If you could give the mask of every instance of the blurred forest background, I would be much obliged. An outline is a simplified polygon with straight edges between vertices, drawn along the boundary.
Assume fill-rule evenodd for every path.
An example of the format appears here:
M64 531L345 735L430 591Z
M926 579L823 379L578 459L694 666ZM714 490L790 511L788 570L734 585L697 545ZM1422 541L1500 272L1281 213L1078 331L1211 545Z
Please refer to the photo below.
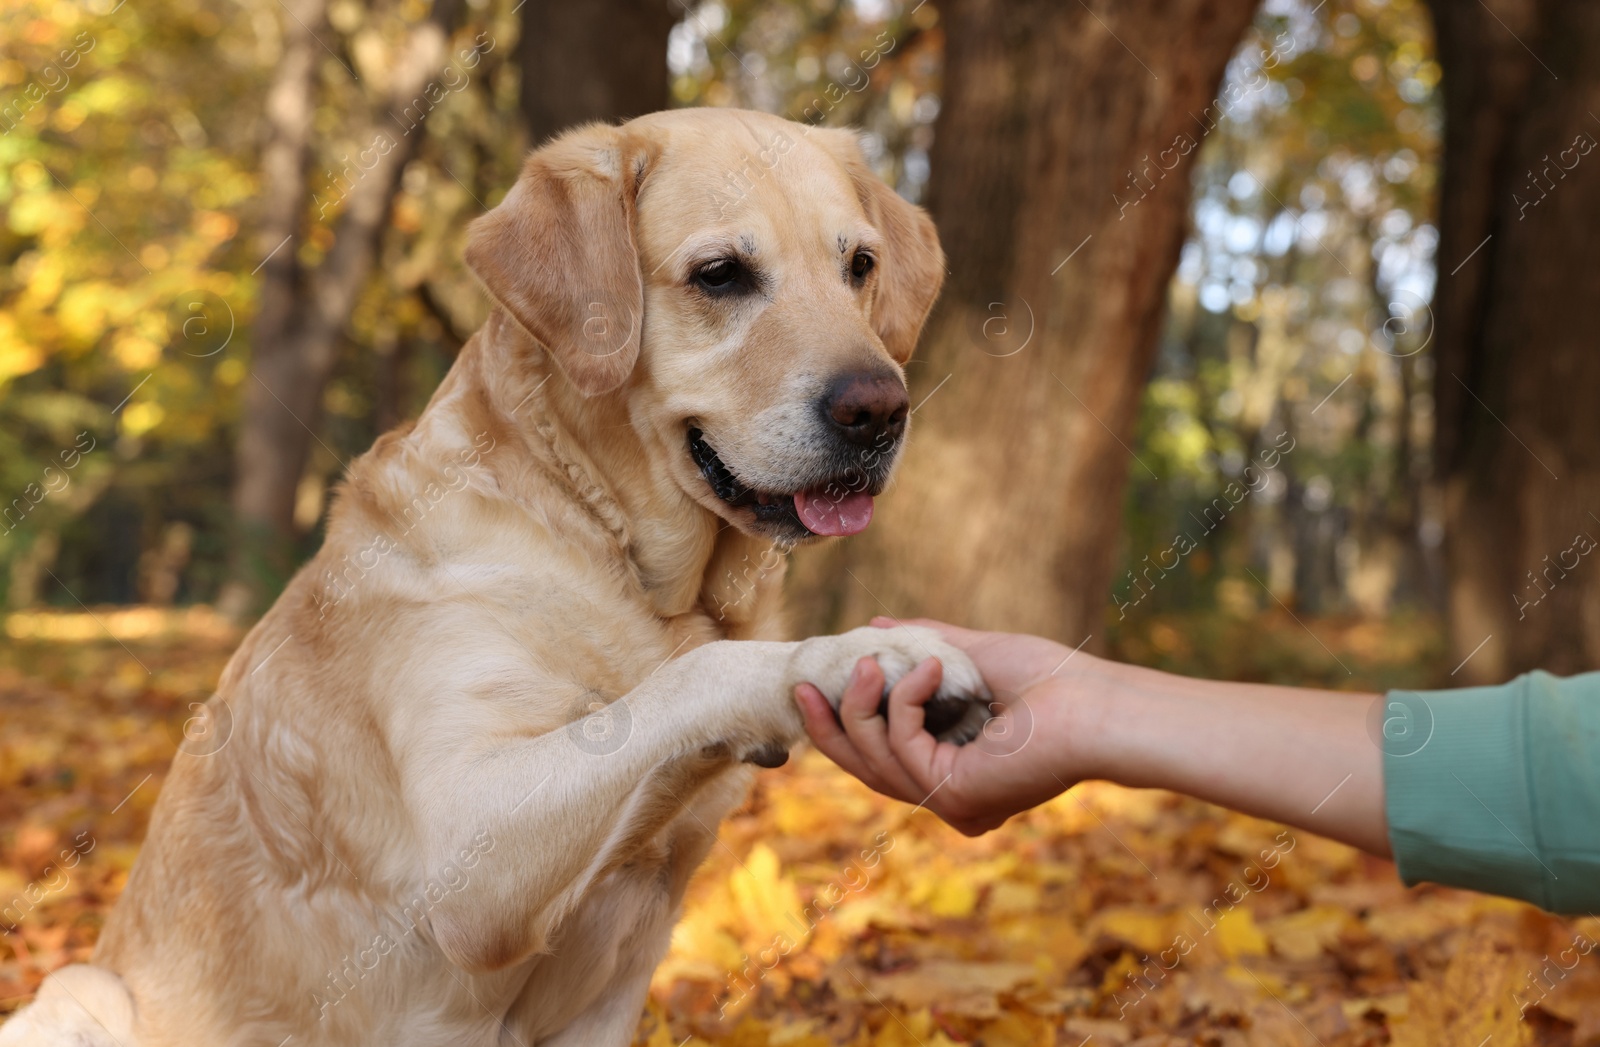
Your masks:
M1600 661L1600 573L1583 561L1600 529L1600 355L1593 346L1600 277L1589 236L1600 224L1600 5L1567 0L629 0L3 0L0 100L0 577L8 647L0 662L5 843L21 884L38 843L164 768L190 697L207 694L229 645L318 543L332 487L379 433L417 414L487 307L459 257L466 223L505 194L526 150L567 125L680 105L744 106L864 131L868 155L887 182L933 211L951 264L946 290L911 367L917 436L867 535L799 554L791 574L796 623L807 632L848 627L882 611L1033 631L1130 660L1206 675L1375 689L1499 681L1531 667L1577 672ZM93 939L94 911L114 894L153 795L138 794L75 910L19 939L0 976L19 988ZM1200 835L1214 859L1221 818L1175 802L1134 819L1151 841ZM737 854L752 844L810 779L799 772L755 805ZM1324 1037L1353 1044L1398 1012L1375 1004ZM1094 821L1024 825L1038 847L1107 825ZM1437 952L1419 966L1445 979L1453 953L1408 923L1403 934ZM1344 852L1327 852L1328 877L1383 878ZM1114 962L1090 935L1091 978L1118 985ZM1245 937L1245 955L1280 955L1276 939ZM989 887L950 912L978 919ZM1562 1016L1568 1043L1587 1018Z
M1600 655L1600 585L1559 558L1595 520L1594 364L1581 318L1596 276L1581 237L1597 194L1580 163L1600 125L1587 111L1595 15L1575 3L1440 4L1455 55L1439 55L1432 12L1417 0L1115 5L1112 21L1083 4L608 1L602 4L311 0L221 8L188 0L8 0L0 86L0 494L0 590L11 610L100 604L217 605L237 621L260 609L319 540L325 506L345 463L421 407L486 306L458 259L465 223L504 194L526 149L568 124L676 105L740 105L861 129L883 177L936 213L952 264L949 286L913 369L915 399L930 398L897 492L867 539L803 557L794 584L807 629L840 628L882 608L1044 633L1123 655L1228 675L1349 675L1289 618L1389 643L1408 683L1435 683L1482 644L1463 676L1492 681L1535 665L1572 672Z

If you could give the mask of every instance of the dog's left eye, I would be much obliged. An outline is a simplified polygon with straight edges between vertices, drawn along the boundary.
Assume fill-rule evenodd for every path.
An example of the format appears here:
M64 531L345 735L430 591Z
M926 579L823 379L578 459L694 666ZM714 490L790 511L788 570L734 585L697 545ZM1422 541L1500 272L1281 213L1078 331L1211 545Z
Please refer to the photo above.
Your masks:
M863 251L857 251L851 261L851 278L858 283L862 282L875 266L875 259L870 253Z

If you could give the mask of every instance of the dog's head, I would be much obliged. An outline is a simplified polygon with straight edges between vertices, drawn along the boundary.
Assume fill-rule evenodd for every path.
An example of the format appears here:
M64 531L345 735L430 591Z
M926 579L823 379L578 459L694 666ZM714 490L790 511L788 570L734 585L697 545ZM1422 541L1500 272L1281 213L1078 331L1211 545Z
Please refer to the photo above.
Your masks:
M654 114L616 127L592 125L566 134L531 155L518 182L499 206L473 224L466 260L499 304L548 350L566 379L586 396L626 396L630 419L657 463L696 501L746 532L782 541L856 533L865 527L903 444L909 412L903 370L944 277L943 258L931 220L874 177L850 132L807 127L757 112L703 109Z

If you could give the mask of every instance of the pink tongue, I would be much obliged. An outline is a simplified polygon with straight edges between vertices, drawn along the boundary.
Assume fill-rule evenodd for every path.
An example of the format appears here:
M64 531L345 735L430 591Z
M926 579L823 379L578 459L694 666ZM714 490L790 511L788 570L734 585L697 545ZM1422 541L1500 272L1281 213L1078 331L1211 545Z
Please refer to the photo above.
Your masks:
M807 528L818 535L831 536L854 535L866 529L873 515L873 497L865 492L846 492L836 496L819 491L802 491L794 496L796 511Z

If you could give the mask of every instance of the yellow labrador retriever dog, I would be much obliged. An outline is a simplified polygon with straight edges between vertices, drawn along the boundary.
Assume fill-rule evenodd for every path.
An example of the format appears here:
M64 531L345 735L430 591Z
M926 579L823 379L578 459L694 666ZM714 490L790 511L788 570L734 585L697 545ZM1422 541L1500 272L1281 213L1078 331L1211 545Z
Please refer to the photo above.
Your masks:
M760 765L775 765L804 734L791 688L809 679L837 702L856 660L875 655L893 681L930 653L945 665L941 737L971 739L988 715L982 681L966 657L923 629L865 629L793 643L777 642L783 549L812 537L861 531L902 445L908 411L902 370L942 281L943 259L931 221L873 177L852 135L749 112L696 109L572 131L533 153L506 199L471 228L465 257L497 304L413 427L386 434L350 469L320 554L299 573L228 664L207 714L215 733L177 755L125 892L106 924L91 963L58 970L3 1031L0 1043L145 1046L478 1045L613 1047L629 1043L688 881Z

